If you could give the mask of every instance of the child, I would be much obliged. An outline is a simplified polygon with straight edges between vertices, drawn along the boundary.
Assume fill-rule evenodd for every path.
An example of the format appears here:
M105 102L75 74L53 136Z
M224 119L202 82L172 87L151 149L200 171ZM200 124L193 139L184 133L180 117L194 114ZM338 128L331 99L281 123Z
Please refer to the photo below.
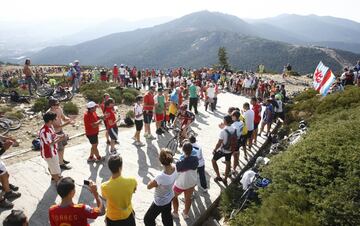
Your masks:
M57 135L54 130L53 124L57 117L56 113L50 111L43 114L43 119L45 123L43 127L41 128L39 133L41 148L41 155L48 164L48 168L52 177L52 180L59 181L61 177L61 172L57 147L57 143L61 141L65 138L65 134Z
M133 138L135 141L135 145L138 146L144 146L144 145L140 140L140 134L143 127L143 115L142 96L140 96L140 95L136 97L136 102L134 108L135 120L136 130L135 134Z
M111 98L109 98L109 99L105 101L104 122L105 121L106 128L108 132L110 139L111 139L110 144L110 153L111 155L115 155L118 153L117 152L115 148L115 144L118 139L118 130L116 118L114 110L114 100Z

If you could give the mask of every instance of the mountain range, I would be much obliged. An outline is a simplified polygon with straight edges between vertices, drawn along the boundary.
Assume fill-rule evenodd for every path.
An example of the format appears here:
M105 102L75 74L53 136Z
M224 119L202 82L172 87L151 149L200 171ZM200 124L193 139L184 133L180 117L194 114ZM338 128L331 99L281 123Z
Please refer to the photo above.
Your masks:
M115 63L121 63L143 67L169 68L177 66L194 67L211 66L217 63L217 52L219 47L224 46L227 50L230 63L234 68L253 70L260 64L264 64L268 70L280 72L285 64L290 63L297 72L304 73L312 72L320 60L336 71L341 71L344 66L354 64L356 60L360 59L360 55L344 50L355 50L360 47L360 42L355 38L360 36L360 24L353 21L331 17L288 15L290 14L281 15L277 17L259 20L243 20L235 16L214 12L202 11L190 14L163 24L131 31L115 33L99 38L74 45L49 47L42 50L31 56L33 63L42 64L67 64L78 58L84 65L99 65L110 66Z

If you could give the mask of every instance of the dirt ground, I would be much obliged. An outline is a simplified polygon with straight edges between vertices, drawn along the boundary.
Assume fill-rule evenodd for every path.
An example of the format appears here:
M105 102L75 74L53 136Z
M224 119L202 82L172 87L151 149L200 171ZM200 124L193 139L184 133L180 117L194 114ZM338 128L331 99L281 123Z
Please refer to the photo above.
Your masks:
M19 143L19 147L13 147L6 151L2 156L7 164L11 164L15 162L25 160L31 158L35 156L40 155L39 151L35 151L31 150L32 144L32 140L36 138L39 131L43 124L42 115L43 114L39 113L34 115L30 115L24 114L25 116L22 120L22 124L21 128L15 131L10 131L7 135L15 137ZM64 128L64 132L70 136L68 137L77 136L69 140L68 146L71 146L83 143L88 141L86 136L80 134L84 133L83 116L85 110L87 101L85 99L81 94L77 94L72 100L79 108L79 115L67 115L75 120L75 125L69 125ZM6 106L11 107L14 111L20 110L24 111L27 109L31 108L32 104L17 104L17 105L5 103L1 103L0 108ZM132 109L132 106L124 105L117 105L118 109L118 113L121 117L121 119L124 119L127 111ZM17 154L13 157L7 158L5 157L10 154ZM103 115L100 109L97 110L98 115ZM105 136L104 132L100 133L100 137Z

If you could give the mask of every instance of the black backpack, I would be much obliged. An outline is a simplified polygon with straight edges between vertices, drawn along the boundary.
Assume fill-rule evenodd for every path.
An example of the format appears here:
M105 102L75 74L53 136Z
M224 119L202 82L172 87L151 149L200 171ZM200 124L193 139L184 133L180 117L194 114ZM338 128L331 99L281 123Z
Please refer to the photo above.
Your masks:
M232 133L229 131L225 129L225 130L227 134L227 140L226 144L223 145L223 149L229 151L233 152L236 151L237 151L238 147L238 139L237 135L236 130Z

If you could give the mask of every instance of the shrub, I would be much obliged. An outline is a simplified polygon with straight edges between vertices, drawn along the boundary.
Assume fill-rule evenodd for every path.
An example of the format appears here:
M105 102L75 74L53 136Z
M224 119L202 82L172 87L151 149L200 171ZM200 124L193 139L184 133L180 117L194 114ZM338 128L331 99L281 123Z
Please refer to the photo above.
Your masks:
M129 105L131 105L135 102L136 96L131 93L124 93L123 96L124 100L124 104Z
M135 118L135 114L133 110L130 110L126 113L126 117L129 118Z
M79 114L79 109L77 105L72 102L66 102L65 104L64 102L63 109L65 114L68 115L75 115Z
M105 91L110 95L110 97L114 99L116 104L121 104L123 100L123 97L120 91L121 90L115 89L109 89Z
M85 98L89 101L94 101L96 103L100 103L102 101L103 95L104 93L99 90L85 90L87 91L83 91L83 94Z
M6 112L5 115L5 116L10 117L14 117L19 119L23 119L24 117L24 115L21 110L17 110L15 111Z
M32 108L33 111L36 112L44 112L49 109L48 100L47 98L43 97L37 99L36 100Z
M301 93L294 98L295 101L302 101L310 99L316 96L319 93L315 90L313 89L309 89Z
M124 89L122 90L123 94L128 93L129 93L135 96L135 97L139 95L140 93L137 89L131 88L126 88L128 89Z
M255 203L249 208L237 215L230 225L312 225L360 225L360 194L358 186L360 182L360 139L358 139L360 119L360 102L359 98L360 89L352 87L347 89L342 93L332 94L318 101L316 106L308 106L305 100L301 103L305 106L315 109L313 114L310 118L311 126L308 133L303 140L280 155L274 156L270 165L262 168L261 175L272 180L272 184L265 189L259 190L260 204ZM230 211L225 201L228 194L223 192L221 208L226 210L225 217Z

